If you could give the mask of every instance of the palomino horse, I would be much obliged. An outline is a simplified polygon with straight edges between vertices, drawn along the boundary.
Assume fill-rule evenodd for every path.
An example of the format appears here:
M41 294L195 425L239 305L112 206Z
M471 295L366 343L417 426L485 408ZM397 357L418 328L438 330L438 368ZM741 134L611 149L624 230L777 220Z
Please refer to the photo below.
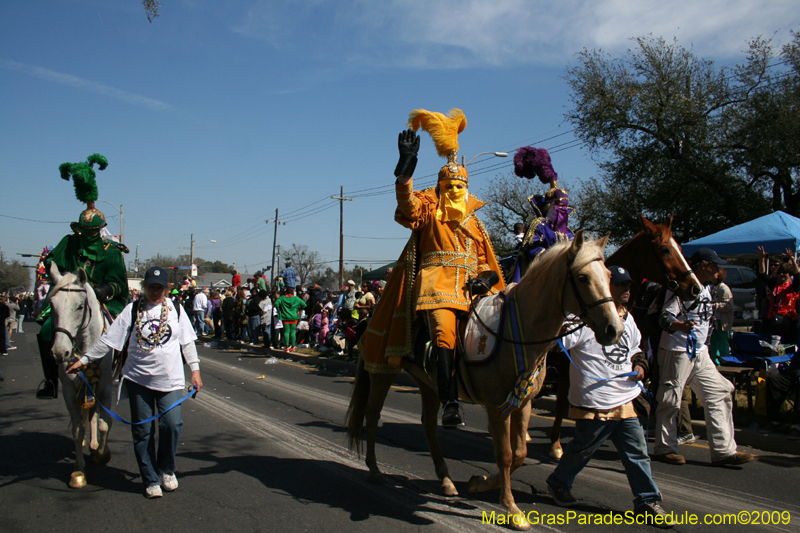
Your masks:
M98 464L106 464L111 458L107 440L112 421L110 416L96 404L110 405L112 397L111 377L112 373L112 357L103 357L98 369L94 369L93 374L99 374L99 380L92 385L95 395L94 402L84 405L85 392L82 388L83 383L77 374L66 374L66 368L73 361L72 356L79 357L87 352L103 333L103 319L99 303L83 269L78 269L77 273L68 273L61 276L54 261L49 271L55 285L49 295L52 312L52 322L54 329L54 341L52 352L59 369L64 399L70 416L70 422L75 446L76 460L69 486L73 488L82 488L87 484L84 472L85 464L83 445L87 427L90 435L89 447L92 461Z
M531 378L558 334L566 315L580 316L594 331L599 341L607 345L617 342L624 328L610 297L609 286L610 274L603 264L603 251L608 238L597 241L587 241L579 230L573 242L559 243L533 262L527 273L519 283L506 289L506 299L516 301L520 328L529 345L525 345L522 376ZM500 502L514 518L512 527L523 531L531 526L514 502L509 475L522 464L527 454L526 437L531 408L530 401L541 386L545 373L539 373L530 392L509 415L500 411L518 380L517 359L513 342L503 341L495 358L481 365L460 365L465 382L470 384L469 399L486 407L499 472L489 477L473 476L468 487L470 492L501 488ZM347 414L348 443L351 449L361 452L362 427L366 417L367 448L366 463L369 469L369 480L375 483L384 482L375 456L375 437L381 409L394 378L393 374L371 374L366 371L363 356L359 362L355 384ZM422 421L436 471L445 495L458 495L451 479L439 445L437 433L438 396L435 389L435 381L411 361L405 360L402 367L418 382L422 401ZM509 327L497 334L509 337Z
M674 292L683 300L695 300L699 295L703 287L689 266L672 234L672 216L664 224L653 224L640 213L639 218L642 230L623 245L604 262L609 266L620 266L627 269L634 282L631 288L630 303L635 302L641 284L644 279L658 283ZM563 354L559 354L555 366L558 372L557 397L554 424L550 432L551 447L549 453L550 457L559 460L564 453L560 441L560 433L562 422L568 411L569 373L569 361Z

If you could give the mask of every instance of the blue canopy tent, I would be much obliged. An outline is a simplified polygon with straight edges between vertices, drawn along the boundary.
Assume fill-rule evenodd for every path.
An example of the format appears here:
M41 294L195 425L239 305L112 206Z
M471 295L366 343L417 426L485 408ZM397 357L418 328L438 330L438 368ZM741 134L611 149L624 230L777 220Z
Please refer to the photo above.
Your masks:
M691 256L698 248L707 247L712 249L720 255L734 256L755 255L758 246L763 246L768 254L784 253L787 248L796 252L800 250L800 219L779 211L681 245L684 256Z

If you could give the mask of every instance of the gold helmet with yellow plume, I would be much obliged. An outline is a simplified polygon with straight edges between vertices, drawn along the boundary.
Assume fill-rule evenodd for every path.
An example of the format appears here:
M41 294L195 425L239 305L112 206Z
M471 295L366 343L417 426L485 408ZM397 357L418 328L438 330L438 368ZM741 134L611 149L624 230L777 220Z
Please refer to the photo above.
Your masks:
M441 113L418 109L411 111L407 125L414 131L421 129L429 133L434 142L439 156L447 158L447 164L440 169L438 176L439 181L456 179L468 184L468 174L465 167L459 165L457 160L459 147L458 140L458 134L464 130L467 124L466 118L462 110L454 108L445 115Z

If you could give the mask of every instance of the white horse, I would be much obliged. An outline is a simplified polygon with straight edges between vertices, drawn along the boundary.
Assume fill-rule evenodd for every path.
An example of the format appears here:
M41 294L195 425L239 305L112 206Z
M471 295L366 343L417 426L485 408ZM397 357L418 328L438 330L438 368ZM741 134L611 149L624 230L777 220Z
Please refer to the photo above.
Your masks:
M101 336L103 331L103 317L99 303L83 269L78 269L77 273L68 273L62 276L54 261L49 271L55 287L50 291L51 318L54 329L53 357L59 366L59 374L64 398L69 415L76 456L75 467L68 485L73 488L81 488L87 485L83 449L87 428L89 432L90 459L97 464L107 464L111 457L107 441L112 419L98 404L110 405L112 398L111 378L112 374L112 357L106 356L99 363L99 380L92 384L96 399L92 405L84 405L86 396L82 381L77 374L67 374L66 369L70 363L87 352Z

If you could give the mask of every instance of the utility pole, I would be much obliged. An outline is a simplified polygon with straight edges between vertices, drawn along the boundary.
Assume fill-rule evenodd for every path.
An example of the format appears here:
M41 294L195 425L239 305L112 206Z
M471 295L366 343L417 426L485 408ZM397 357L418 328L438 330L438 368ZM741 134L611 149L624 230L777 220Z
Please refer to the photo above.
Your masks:
M189 264L190 272L190 276L191 274L191 268L194 263L194 243L193 234L191 234L190 241L190 266Z
M340 186L340 196L331 196L331 198L340 201L340 243L339 266L339 287L341 288L344 283L344 272L343 249L343 201L352 201L354 198L344 197L343 194L343 186Z
M281 246L277 244L277 270L280 270L281 250ZM277 276L277 272L276 272L273 279L278 277Z
M120 243L124 245L124 225L123 210L123 206L121 203L120 206L119 210L120 216Z
M274 220L268 219L265 221L267 224L271 222L275 223L274 233L273 248L271 270L272 270L271 277L272 281L271 285L274 284L274 281L277 276L275 269L276 246L277 240L277 229L279 224L284 224L285 226L286 222L280 221L278 215L278 208L276 208L276 217Z

